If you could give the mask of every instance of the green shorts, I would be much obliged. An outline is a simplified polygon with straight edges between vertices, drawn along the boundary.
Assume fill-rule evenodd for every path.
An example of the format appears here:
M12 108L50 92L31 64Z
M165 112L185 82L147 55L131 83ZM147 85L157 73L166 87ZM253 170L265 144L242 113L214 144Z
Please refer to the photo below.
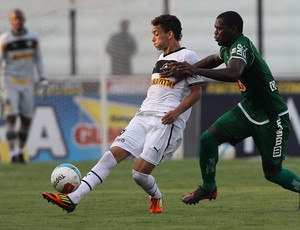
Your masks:
M235 106L224 114L213 123L211 127L215 128L217 131L226 137L226 141L234 145L246 138L251 136L253 138L254 142L260 153L263 163L268 164L275 165L279 165L285 158L285 156L288 138L290 131L290 126L289 113L271 120L266 124L262 125L258 125L253 123L249 121L238 106Z

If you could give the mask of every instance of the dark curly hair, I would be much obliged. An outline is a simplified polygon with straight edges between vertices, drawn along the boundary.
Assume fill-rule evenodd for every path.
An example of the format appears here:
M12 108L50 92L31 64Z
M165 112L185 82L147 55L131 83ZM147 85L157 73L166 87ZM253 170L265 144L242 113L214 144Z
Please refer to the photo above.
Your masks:
M182 29L180 20L175 16L173 15L165 14L154 18L151 22L152 26L156 26L160 25L162 29L166 32L172 31L174 34L175 39L178 41L180 41L182 37Z

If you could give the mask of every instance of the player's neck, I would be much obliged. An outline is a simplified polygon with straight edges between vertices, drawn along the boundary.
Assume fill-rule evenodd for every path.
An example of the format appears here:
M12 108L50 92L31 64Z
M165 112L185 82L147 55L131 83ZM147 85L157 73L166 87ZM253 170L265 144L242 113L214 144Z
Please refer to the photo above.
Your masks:
M170 43L168 47L166 47L168 48L164 50L164 55L166 55L175 51L181 49L181 46L179 42L178 41Z
M12 34L15 36L20 36L26 34L27 32L26 28L23 28L19 30L12 30Z

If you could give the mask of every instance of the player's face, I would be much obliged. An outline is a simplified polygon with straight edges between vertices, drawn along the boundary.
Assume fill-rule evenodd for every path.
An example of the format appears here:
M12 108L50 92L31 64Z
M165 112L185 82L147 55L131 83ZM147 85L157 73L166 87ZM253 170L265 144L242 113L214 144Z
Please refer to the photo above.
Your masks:
M219 46L223 46L228 47L231 45L234 34L232 33L234 32L232 28L227 26L221 18L217 18L215 22L214 28L215 27L214 37L217 42Z
M13 31L17 32L21 32L19 31L23 30L25 21L24 15L19 11L14 11L16 12L12 12L10 16L10 22L12 26Z
M153 26L152 31L152 40L154 47L159 50L166 50L168 48L169 44L169 35L168 31L167 33L159 26Z

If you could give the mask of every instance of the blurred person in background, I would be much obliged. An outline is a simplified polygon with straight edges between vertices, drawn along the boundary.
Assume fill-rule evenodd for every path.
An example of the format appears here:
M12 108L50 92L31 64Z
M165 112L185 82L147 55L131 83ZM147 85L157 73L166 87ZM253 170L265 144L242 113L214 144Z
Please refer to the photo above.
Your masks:
M39 45L39 41L36 34L28 30L25 26L25 16L21 9L14 9L9 15L9 20L12 28L0 35L0 63L4 70L4 75L1 82L3 91L2 92L5 103L4 108L4 114L6 118L6 136L10 151L11 161L14 163L25 163L23 149L26 142L34 110L34 87L35 83L34 76L36 67L40 83L44 87L46 87L48 83L45 78L43 65ZM18 131L16 126L18 117L20 120L20 125Z
M243 20L237 12L232 11L228 11L221 14L216 18L214 26L215 28L214 37L219 46L221 47L219 53L210 55L193 65L186 63L175 63L172 65L161 74L162 77L173 76L179 73L178 80L182 79L182 74L193 75L200 75L215 80L226 82L235 82L240 90L243 97L242 101L226 112L220 117L201 135L200 142L199 164L203 181L202 185L193 192L182 197L182 201L187 204L195 204L204 199L215 199L217 196L216 173L216 167L218 160L218 147L221 143L228 142L234 145L249 137L252 137L260 153L262 162L262 168L266 179L288 190L295 192L299 194L300 190L300 178L292 171L283 166L290 129L290 123L288 107L278 90L273 76L267 64L250 39L243 34ZM224 63L227 67L213 69Z
M114 75L131 75L132 73L132 56L136 53L137 49L137 46L134 37L128 32L130 24L128 20L122 20L120 23L120 31L117 33L113 34L110 38L106 47L107 52L110 54L111 58L111 74Z

